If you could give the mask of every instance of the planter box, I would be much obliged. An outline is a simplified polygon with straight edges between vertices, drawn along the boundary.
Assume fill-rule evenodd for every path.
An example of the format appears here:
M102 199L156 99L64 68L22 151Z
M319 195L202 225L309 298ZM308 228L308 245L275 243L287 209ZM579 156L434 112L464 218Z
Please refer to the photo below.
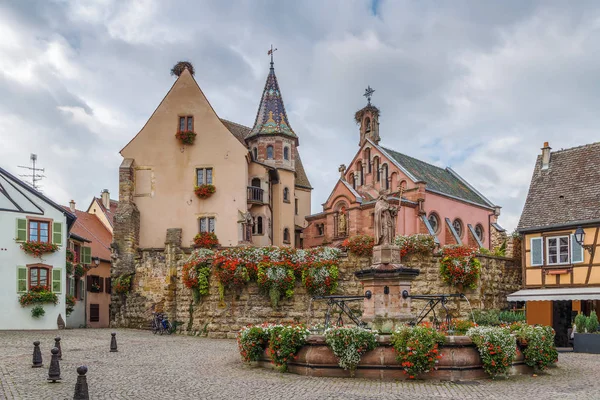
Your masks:
M574 338L574 352L579 353L583 353L600 354L600 334L575 333Z

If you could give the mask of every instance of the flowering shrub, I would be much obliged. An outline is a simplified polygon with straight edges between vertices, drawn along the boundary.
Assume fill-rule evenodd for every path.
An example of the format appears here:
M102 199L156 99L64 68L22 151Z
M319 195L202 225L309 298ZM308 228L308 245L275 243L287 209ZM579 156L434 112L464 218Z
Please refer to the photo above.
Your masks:
M211 196L216 192L216 189L214 185L210 184L204 184L199 186L195 186L194 191L197 197L201 199L205 199L210 197Z
M196 133L192 131L179 131L181 132L177 132L175 136L182 144L186 144L190 145L194 143L196 135Z
M444 336L431 327L423 325L412 327L404 326L399 328L393 333L391 342L397 354L396 358L403 368L404 373L408 375L409 379L413 379L421 373L426 373L434 369L440 358L438 347L444 343Z
M39 304L31 308L31 316L36 319L41 317L45 315L45 311L43 307L43 306L39 305Z
M400 247L400 252L401 258L412 254L423 255L431 255L436 245L434 237L428 234L414 234L412 235L399 235L395 237L395 244Z
M120 294L126 294L130 291L131 285L131 280L132 276L130 275L126 276L122 275L114 279L112 283L112 289L115 293Z
M218 252L214 259L213 264L215 270L215 274L219 282L219 294L222 301L224 297L224 292L226 288L231 289L239 289L248 282L249 278L247 269L244 263L240 260L236 258L229 258L224 256Z
M337 327L325 330L325 340L327 344L339 360L338 365L345 370L350 370L352 375L360 361L363 354L368 351L372 350L377 346L376 335L370 331L360 327Z
M260 360L269 340L270 332L270 326L265 324L260 326L251 326L243 327L238 333L237 338L238 348L243 361L248 362Z
M469 248L465 246L453 245L455 246L445 246L442 250L442 258L440 262L440 273L443 281L451 285L471 288L475 288L480 274L481 265L478 259L474 257L476 249Z
M558 354L554 343L555 333L551 326L534 326L521 324L514 332L516 336L520 339L525 346L523 353L526 365L538 370L543 370L558 361Z
M52 292L48 286L35 286L30 289L29 292L22 294L19 298L20 305L23 307L34 304L51 303L55 305L58 303L58 298L56 294Z
M509 329L500 327L475 327L467 330L467 336L471 337L472 341L477 347L481 357L484 369L490 376L494 377L501 374L506 374L516 354L516 344L515 339L511 334Z
M283 266L263 262L258 265L257 283L262 290L268 293L270 298L272 307L277 308L279 300L282 294L289 298L293 296L295 278L293 269Z
M200 296L204 296L209 294L209 280L214 254L213 250L205 249L198 249L193 252L187 260L182 269L182 280L184 285L193 291L194 299L196 303Z
M69 316L73 311L76 303L76 299L74 296L70 295L66 295L65 297L66 307L66 315Z
M75 255L73 251L69 249L66 249L66 261L70 263L73 263L75 260Z
M42 254L47 253L52 253L58 251L58 245L52 243L34 242L23 242L20 247L26 253L33 255L34 257L41 258Z
M302 325L291 325L289 326L275 325L270 328L269 347L269 353L275 365L282 367L282 371L287 370L287 363L294 358L296 354L305 343L310 331Z
M318 296L329 295L335 292L337 288L339 272L337 265L333 262L329 261L323 261L319 262L314 262L303 270L302 275L302 281L306 288L308 293L312 296Z
M440 331L445 334L460 335L465 335L468 329L475 327L477 325L473 321L467 320L460 320L452 319L449 326L445 321L440 326Z
M374 238L367 235L357 235L344 240L342 245L348 249L352 253L358 256L371 256L373 251L374 243Z
M74 267L72 262L67 261L65 266L66 270L66 272L67 276L71 276L73 273Z
M214 232L202 232L197 234L194 238L194 243L195 247L199 248L210 249L218 246L218 238Z

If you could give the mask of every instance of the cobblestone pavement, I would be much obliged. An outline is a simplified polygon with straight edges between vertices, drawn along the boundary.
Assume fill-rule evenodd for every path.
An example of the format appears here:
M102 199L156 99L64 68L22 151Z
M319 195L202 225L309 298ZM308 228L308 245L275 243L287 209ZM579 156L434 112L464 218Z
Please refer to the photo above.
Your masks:
M600 399L600 356L568 353L560 354L558 367L536 377L528 376L512 377L507 380L487 380L464 384L444 382L385 382L354 379L314 378L282 373L241 364L234 340L219 340L181 336L154 336L151 332L130 330L117 330L119 352L110 354L110 330L81 329L60 331L63 359L61 363L62 382L53 384L46 381L50 359L50 350L57 332L0 332L0 399L72 399L76 380L76 367L83 364L89 367L88 382L91 399L366 399L517 399L521 400L542 399ZM45 368L31 369L33 340L40 340Z

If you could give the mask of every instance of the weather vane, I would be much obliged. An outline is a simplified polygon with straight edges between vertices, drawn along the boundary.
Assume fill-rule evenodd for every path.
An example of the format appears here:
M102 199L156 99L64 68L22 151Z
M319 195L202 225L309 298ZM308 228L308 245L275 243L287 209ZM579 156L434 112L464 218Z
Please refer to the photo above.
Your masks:
M368 102L368 105L371 105L371 98L375 90L370 87L370 84L366 90L365 88L365 92L363 96L367 98Z
M274 65L273 58L273 53L278 50L277 49L276 47L274 50L273 45L271 45L271 47L269 51L268 50L268 55L272 56L271 57L271 61L270 62L271 68L273 68L273 63Z

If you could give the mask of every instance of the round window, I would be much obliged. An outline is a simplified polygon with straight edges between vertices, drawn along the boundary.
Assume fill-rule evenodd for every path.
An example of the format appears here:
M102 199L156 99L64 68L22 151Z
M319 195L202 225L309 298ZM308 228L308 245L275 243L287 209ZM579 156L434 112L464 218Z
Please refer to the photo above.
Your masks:
M463 228L462 223L459 219L455 219L453 223L453 227L457 234L459 238L462 238L463 234Z
M428 221L434 233L437 234L439 231L439 220L438 216L434 213L431 213L428 219Z
M478 238L482 241L483 241L484 231L482 225L478 224L475 228L475 232Z

